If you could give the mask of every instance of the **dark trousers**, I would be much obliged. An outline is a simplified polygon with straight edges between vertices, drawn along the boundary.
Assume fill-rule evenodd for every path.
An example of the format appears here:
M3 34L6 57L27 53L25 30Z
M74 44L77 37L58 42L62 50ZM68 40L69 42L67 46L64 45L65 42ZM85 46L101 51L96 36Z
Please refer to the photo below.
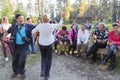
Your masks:
M36 50L34 42L34 38L32 36L32 42L31 40L27 48L28 53L29 52L31 51L32 53L36 52ZM31 50L30 51L30 49L31 49Z
M106 43L104 44L96 42L96 43L93 44L87 54L90 56L92 53L92 60L95 61L96 61L97 53L98 49L101 48L105 48L107 44Z
M44 76L49 76L50 72L50 70L52 62L52 55L53 45L45 46L39 45L39 48L41 52L41 72L42 72L46 75Z
M73 55L77 45L77 41L73 41L73 44L71 45L69 45L68 52L69 54L71 49L72 49L72 53Z
M26 58L26 53L27 45L25 44L23 45L15 45L13 57L12 66L14 73L18 74L22 74L21 75L25 73L25 68L24 70L25 66L25 64L26 60L25 62Z
M54 49L57 50L57 46L59 42L57 39L54 43Z
M33 53L36 52L35 45L33 42L30 42L27 48L27 51L30 52L30 47L31 49L32 54Z

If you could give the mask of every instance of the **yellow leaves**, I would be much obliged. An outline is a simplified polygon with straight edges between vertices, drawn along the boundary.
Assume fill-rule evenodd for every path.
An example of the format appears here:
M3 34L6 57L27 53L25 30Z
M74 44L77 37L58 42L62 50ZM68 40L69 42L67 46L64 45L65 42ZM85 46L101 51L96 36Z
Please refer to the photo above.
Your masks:
M80 16L84 16L84 15L87 10L89 6L89 0L82 0L80 4L81 4L79 8L79 12Z
M67 6L65 8L65 12L66 16L65 14L65 19L68 21L70 17L70 12L73 11L73 10L70 4L70 1L68 1Z

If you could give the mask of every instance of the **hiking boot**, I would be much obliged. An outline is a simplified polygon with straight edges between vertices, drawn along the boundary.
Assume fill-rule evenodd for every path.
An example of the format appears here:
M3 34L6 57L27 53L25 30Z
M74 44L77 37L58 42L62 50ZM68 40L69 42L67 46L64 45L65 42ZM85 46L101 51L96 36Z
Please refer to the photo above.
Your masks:
M107 71L112 71L114 69L114 65L112 63L107 69Z
M18 74L14 73L11 75L11 79L13 79L17 77L17 75Z
M49 80L49 76L47 76L46 75L45 80Z
M45 76L44 72L41 72L40 76L43 77Z
M21 77L22 80L25 80L26 78L26 74L22 74Z
M76 55L76 58L80 58L82 56L80 55Z

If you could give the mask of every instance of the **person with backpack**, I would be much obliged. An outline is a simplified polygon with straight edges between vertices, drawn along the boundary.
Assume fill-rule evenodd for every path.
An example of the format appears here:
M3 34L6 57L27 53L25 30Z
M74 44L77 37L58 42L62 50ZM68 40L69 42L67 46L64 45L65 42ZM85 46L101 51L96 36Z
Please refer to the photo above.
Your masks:
M13 50L10 43L10 35L11 37L10 33L7 37L6 35L5 41L3 40L3 36L6 31L11 27L11 24L10 24L7 16L3 16L2 19L2 23L0 25L0 39L2 46L4 56L4 60L7 61L8 61L8 58L7 53L8 55L7 50L7 45L10 50L11 55L13 55Z

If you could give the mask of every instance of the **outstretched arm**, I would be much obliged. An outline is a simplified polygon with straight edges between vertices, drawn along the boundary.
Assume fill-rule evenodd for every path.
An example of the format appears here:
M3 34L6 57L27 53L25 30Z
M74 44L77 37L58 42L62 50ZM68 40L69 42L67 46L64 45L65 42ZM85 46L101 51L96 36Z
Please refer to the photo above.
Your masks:
M59 27L62 26L63 22L63 19L65 15L63 12L60 16L60 22L57 24L53 24L51 25L55 28L54 29Z

